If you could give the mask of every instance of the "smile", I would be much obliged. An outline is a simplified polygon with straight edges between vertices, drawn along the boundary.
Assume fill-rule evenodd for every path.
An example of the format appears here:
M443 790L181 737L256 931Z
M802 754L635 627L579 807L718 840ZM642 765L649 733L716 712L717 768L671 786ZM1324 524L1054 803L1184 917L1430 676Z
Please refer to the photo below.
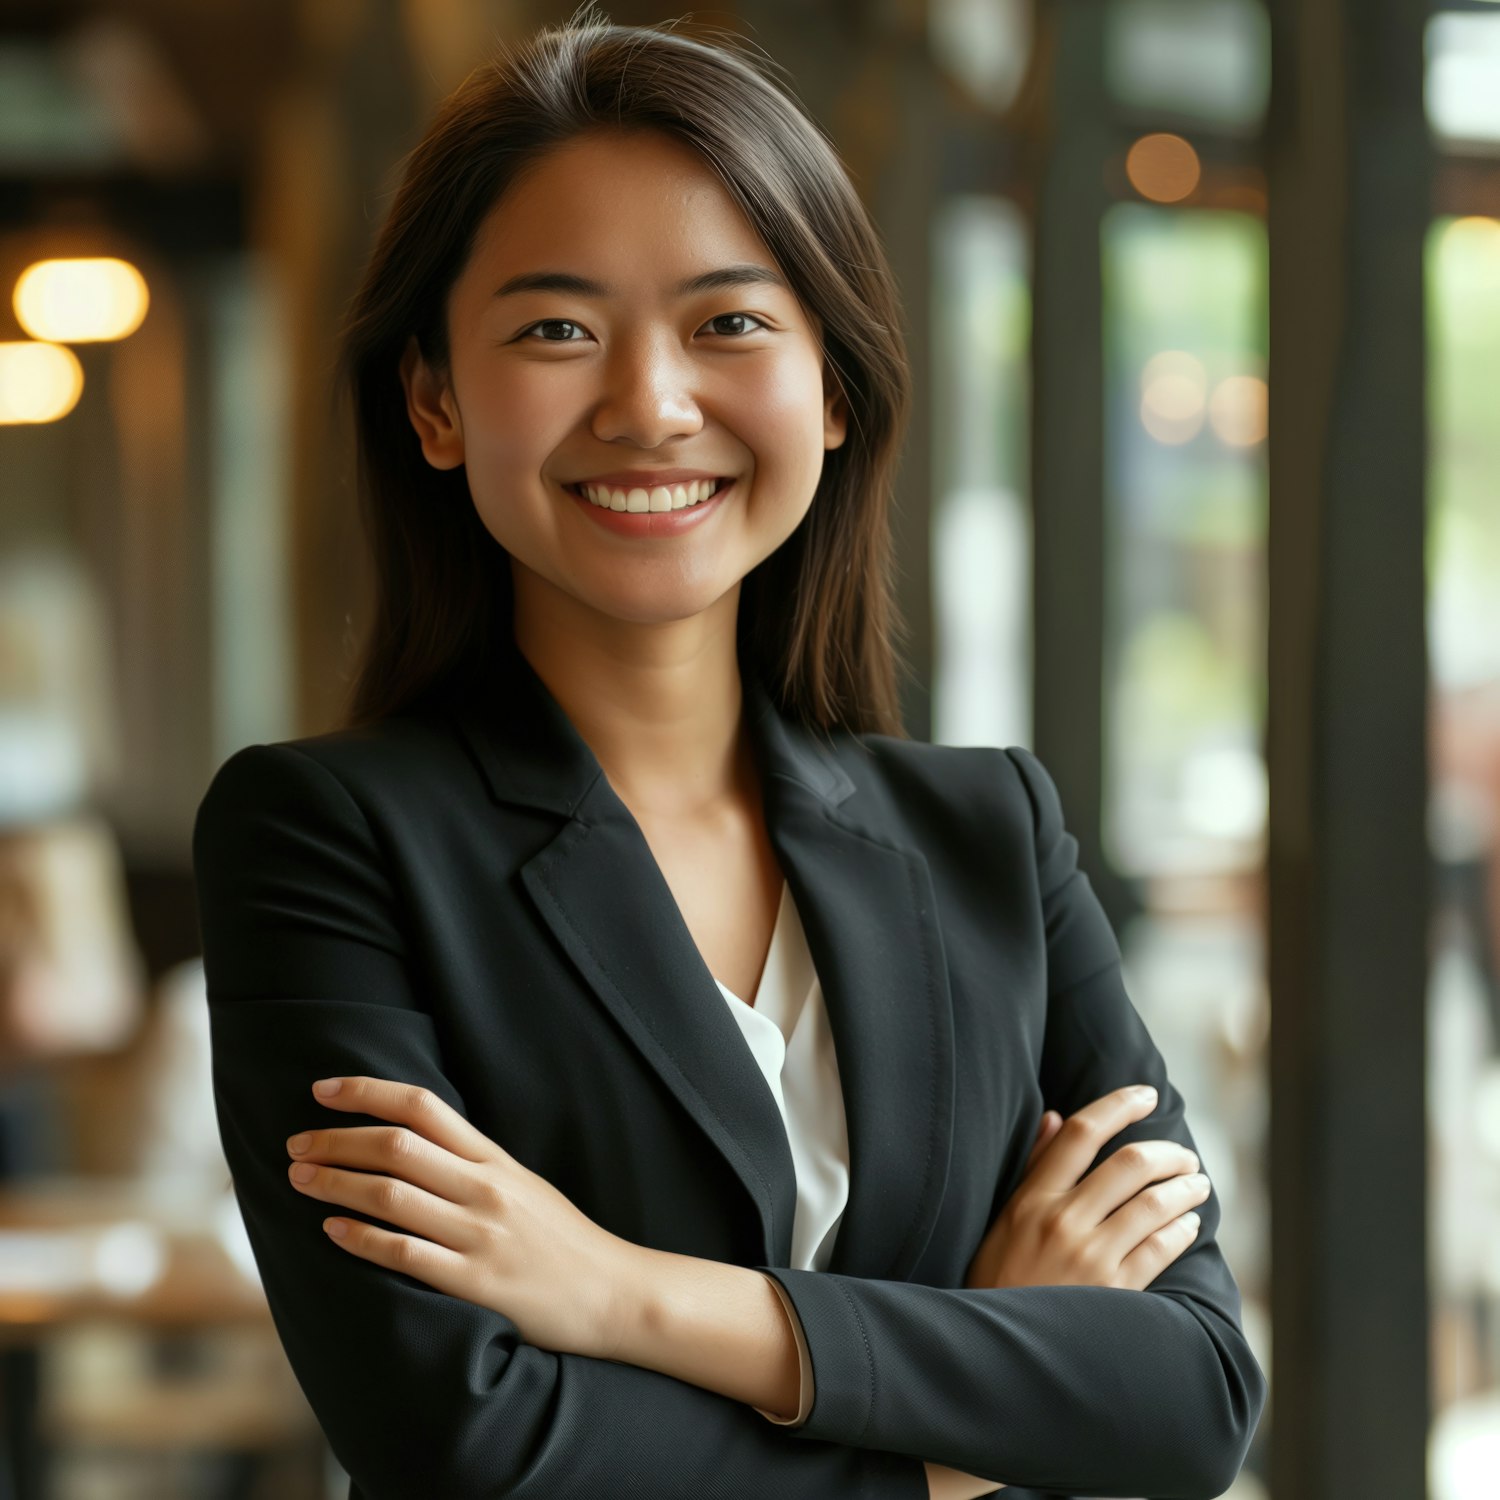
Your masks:
M566 487L596 507L610 509L617 513L662 513L693 507L705 501L731 481L722 478L675 485L625 489L591 484L570 485Z
M736 487L734 476L686 485L660 486L649 492L639 488L626 492L570 484L563 487L590 521L617 535L634 538L668 538L700 526L721 509ZM613 503L622 498L625 502L622 508ZM601 503L607 496L610 503Z

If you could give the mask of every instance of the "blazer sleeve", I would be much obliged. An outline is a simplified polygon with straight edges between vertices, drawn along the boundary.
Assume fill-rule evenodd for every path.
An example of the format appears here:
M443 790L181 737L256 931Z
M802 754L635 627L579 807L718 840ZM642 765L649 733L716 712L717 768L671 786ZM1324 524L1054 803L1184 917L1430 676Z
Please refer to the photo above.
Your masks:
M955 1289L760 1266L783 1284L800 1317L817 1383L810 1415L793 1435L909 1453L1005 1484L1090 1496L1214 1497L1228 1489L1241 1468L1267 1396L1267 1382L1241 1331L1239 1292L1215 1238L1221 1210L1213 1192L1198 1208L1202 1223L1194 1243L1144 1290L1070 1285L988 1289ZM1131 1139L1174 1139L1196 1151L1180 1095L1124 987L1116 938L1077 858L1077 840L1065 831L1057 787L1034 754L1015 747L1005 752L1032 805L1039 914L1047 945L1048 999L1040 1081L1044 1102L1066 1116L1112 1089L1137 1081L1158 1089L1158 1109L1101 1147L1099 1162Z
M463 1102L444 1072L433 1018L424 1008L393 884L370 825L342 782L317 759L294 745L248 746L221 765L197 811L193 855L211 1022L213 1084L219 1130L246 1229L280 1341L334 1454L365 1500L616 1495L738 1500L750 1493L808 1500L843 1494L875 1500L927 1500L922 1462L860 1444L795 1441L746 1405L651 1370L529 1346L508 1318L342 1251L320 1228L328 1208L295 1192L288 1180L285 1139L303 1128L377 1123L372 1117L329 1111L310 1093L312 1080L335 1073L387 1077L425 1086L463 1113Z
M766 1409L753 1408L776 1425L794 1427L804 1424L810 1411L814 1393L810 1356L805 1335L786 1291L774 1277L766 1277L781 1302L797 1346L799 1362L799 1392L798 1409L794 1417L784 1418Z

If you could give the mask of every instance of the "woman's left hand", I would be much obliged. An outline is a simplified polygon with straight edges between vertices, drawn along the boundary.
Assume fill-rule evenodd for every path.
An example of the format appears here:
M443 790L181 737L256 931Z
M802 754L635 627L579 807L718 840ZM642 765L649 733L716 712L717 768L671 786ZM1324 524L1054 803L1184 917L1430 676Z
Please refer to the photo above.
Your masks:
M360 1212L415 1233L401 1234L354 1219L328 1218L323 1223L334 1243L357 1255L513 1320L526 1342L556 1352L611 1359L625 1330L639 1248L599 1227L543 1178L522 1166L429 1089L372 1077L343 1077L338 1092L315 1099L328 1108L375 1116L391 1125L313 1129L288 1141L292 1175L302 1163L315 1167L309 1181L291 1184L306 1196ZM305 1150L292 1150L305 1137Z

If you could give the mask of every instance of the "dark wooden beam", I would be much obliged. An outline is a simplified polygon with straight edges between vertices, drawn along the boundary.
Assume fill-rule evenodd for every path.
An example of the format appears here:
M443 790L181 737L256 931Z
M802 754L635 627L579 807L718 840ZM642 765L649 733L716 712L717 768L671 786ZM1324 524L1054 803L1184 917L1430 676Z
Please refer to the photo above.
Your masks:
M0 234L44 240L48 232L91 234L99 227L117 232L167 258L202 256L244 249L248 237L246 180L238 174L178 177L149 177L135 172L0 176Z
M1428 1428L1428 1341L1424 1084L1428 908L1425 741L1423 248L1432 172L1423 106L1423 0L1273 0L1273 95L1268 126L1270 277L1269 777L1269 960L1272 1001L1270 1148L1274 1330L1272 1489L1278 1500L1353 1500L1374 1495L1423 1496Z
M1033 747L1058 784L1069 827L1080 843L1080 860L1116 928L1139 908L1135 897L1107 866L1102 849L1102 792L1107 752L1106 549L1101 222L1111 200L1105 169L1117 141L1105 86L1105 6L1097 0L1037 0L1035 113L1027 121L1032 160L1033 298L1032 369L1033 661Z

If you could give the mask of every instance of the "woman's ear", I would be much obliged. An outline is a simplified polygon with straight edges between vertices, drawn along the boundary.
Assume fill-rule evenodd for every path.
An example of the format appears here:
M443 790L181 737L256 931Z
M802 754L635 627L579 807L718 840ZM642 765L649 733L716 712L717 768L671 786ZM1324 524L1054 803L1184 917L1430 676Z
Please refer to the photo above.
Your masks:
M423 357L416 337L411 335L400 361L400 375L405 392L408 414L419 439L424 456L432 467L443 470L456 468L464 462L463 438L460 415L448 384L431 368Z
M831 368L825 359L823 372L824 376L825 403L824 407L825 449L839 448L846 440L848 421L848 405L841 388L832 374Z

